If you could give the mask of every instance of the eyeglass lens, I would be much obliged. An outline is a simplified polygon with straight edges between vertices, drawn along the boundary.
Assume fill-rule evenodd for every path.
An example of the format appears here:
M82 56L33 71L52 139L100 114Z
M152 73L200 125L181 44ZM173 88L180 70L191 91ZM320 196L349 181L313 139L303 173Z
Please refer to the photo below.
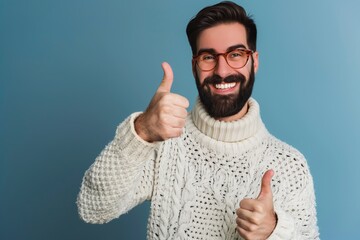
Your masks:
M200 69L207 71L211 70L215 68L218 62L220 55L222 55L225 59L228 65L233 68L237 69L241 68L245 66L248 60L249 56L249 52L244 50L245 49L236 49L229 52L220 54L203 53L198 56L197 59L197 63Z

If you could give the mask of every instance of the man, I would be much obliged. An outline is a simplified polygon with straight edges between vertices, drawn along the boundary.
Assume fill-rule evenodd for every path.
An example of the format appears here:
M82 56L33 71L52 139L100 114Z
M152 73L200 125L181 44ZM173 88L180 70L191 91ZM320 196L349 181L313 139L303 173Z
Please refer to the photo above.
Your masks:
M256 26L243 8L231 2L223 2L203 9L187 25L187 34L193 53L192 69L200 96L189 115L187 109L189 103L187 99L171 92L173 74L169 64L163 62L164 77L154 96L145 112L133 114L120 124L113 141L105 148L85 175L78 199L79 215L86 221L92 223L105 223L119 216L145 200L151 200L151 211L148 224L148 239L319 239L312 178L304 158L297 150L269 134L261 120L258 103L251 97L255 76L259 66L258 52L256 50Z

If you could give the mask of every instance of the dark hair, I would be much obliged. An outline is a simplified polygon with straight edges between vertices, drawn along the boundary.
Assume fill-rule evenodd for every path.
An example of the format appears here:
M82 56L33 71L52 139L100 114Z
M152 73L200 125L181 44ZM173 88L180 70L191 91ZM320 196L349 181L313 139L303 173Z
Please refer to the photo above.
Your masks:
M251 16L248 16L244 8L230 1L224 1L217 4L203 8L188 24L186 30L187 35L189 43L191 47L193 55L196 55L197 49L196 45L197 39L200 33L204 30L222 23L228 23L237 22L241 24L245 27L247 34L247 42L251 50L256 51L256 43L257 31L255 23Z

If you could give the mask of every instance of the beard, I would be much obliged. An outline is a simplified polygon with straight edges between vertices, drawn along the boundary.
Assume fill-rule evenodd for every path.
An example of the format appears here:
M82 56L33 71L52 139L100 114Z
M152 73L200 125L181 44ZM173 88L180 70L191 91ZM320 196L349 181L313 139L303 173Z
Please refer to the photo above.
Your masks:
M216 119L221 118L228 117L236 114L244 107L251 95L255 79L254 67L252 63L250 75L248 81L244 75L240 73L228 76L223 78L216 74L209 77L205 78L201 85L200 82L197 73L195 77L198 91L200 99L205 109L211 117ZM235 82L240 84L239 94L230 94L226 95L212 94L209 86L210 84L231 83Z

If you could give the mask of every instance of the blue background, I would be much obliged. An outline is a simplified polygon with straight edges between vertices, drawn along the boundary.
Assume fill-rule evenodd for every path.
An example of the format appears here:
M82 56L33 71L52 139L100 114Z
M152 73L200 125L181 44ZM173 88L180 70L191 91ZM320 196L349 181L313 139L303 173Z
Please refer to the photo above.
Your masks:
M75 202L84 172L107 143L113 138L116 126L132 112L144 110L162 78L161 61L169 61L175 75L172 91L187 97L193 103L197 93L191 71L191 52L186 39L185 28L190 18L204 6L216 2L207 0L187 1L79 0L35 0L31 1L0 0L0 239L145 239L149 203L144 203L122 217L104 225L86 224L79 219ZM315 184L319 225L322 239L358 239L360 207L359 169L360 103L359 91L360 59L359 1L311 0L299 1L274 0L270 1L238 1L254 16L258 26L258 48L260 55L260 69L256 78L254 96L261 106L263 120L274 135L296 147L307 157Z

